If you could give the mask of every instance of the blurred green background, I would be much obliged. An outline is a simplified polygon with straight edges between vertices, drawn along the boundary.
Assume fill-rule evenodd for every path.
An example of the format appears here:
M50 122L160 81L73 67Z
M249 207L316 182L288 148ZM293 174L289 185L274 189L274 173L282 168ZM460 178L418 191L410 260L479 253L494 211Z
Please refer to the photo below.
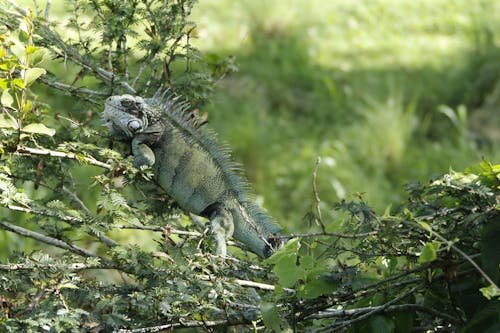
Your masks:
M317 158L322 157L317 172L317 183L325 221L329 220L332 202L361 195L378 213L405 200L404 183L426 180L451 169L460 170L484 160L500 162L500 1L396 0L293 0L277 1L255 0L238 1L224 0L200 0L193 9L191 18L198 26L192 43L213 63L231 57L239 69L217 82L213 96L200 112L208 112L210 125L232 149L234 158L242 164L259 201L288 231L306 230L308 222L304 219L313 204L312 176ZM62 23L72 15L64 9L62 1L54 1L51 7L51 18L58 17ZM58 76L74 69L58 66ZM64 105L66 99L50 103Z
M211 103L203 110L209 113L210 124L233 149L235 157L244 165L248 177L267 210L292 232L308 226L303 218L312 205L312 172L318 155L321 159L317 180L324 213L328 215L330 202L361 194L379 212L405 199L404 184L415 181L426 181L434 175L476 164L480 159L499 162L500 122L498 109L500 101L500 5L499 1L435 0L402 1L392 0L362 1L325 0L250 1L202 0L194 7L192 19L199 25L195 45L210 56L234 56L239 71L226 77L218 83Z

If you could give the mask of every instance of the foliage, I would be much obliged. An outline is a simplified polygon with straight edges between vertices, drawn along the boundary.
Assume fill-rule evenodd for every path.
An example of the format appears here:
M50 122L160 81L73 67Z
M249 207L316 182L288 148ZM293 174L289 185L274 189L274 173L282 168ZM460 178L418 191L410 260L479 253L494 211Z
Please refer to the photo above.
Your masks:
M287 331L409 332L413 330L492 332L499 329L499 280L500 166L485 163L460 173L452 171L425 184L408 184L408 200L380 215L361 196L352 201L320 200L324 183L318 161L312 177L297 164L288 165L297 176L309 181L291 191L314 194L306 220L309 224L308 233L287 236L288 244L264 263L237 244L231 244L234 257L223 259L212 256L213 244L197 218L183 215L151 181L150 170L135 170L128 159L109 147L95 112L101 109L103 98L113 93L152 94L164 84L197 106L205 102L214 82L233 68L231 62L212 55L206 59L189 43L197 28L187 19L194 2L132 1L91 1L68 1L73 16L65 30L50 20L49 11L33 13L17 7L11 2L0 10L0 63L1 113L0 206L1 251L0 278L0 332L95 332L99 331L148 332L178 328ZM414 109L398 100L387 104L407 127L395 134L407 145ZM388 170L402 160L403 149L397 145L387 155ZM442 109L447 118L456 115L458 129L465 109ZM367 98L365 102L376 110L385 108ZM319 150L344 149L334 145ZM380 120L367 115L367 122ZM326 165L335 163L325 158Z
M324 0L249 1L203 0L193 10L193 16L200 25L200 38L194 42L202 49L235 56L240 70L219 83L211 103L205 109L210 114L212 126L227 140L245 166L252 183L264 196L266 208L281 221L293 221L288 224L289 230L302 231L306 224L298 224L309 204L310 173L317 155L323 158L319 184L324 200L332 201L350 198L353 193L363 192L367 201L379 212L404 198L400 188L410 181L423 181L452 167L461 169L485 159L496 161L500 158L499 66L500 3L492 0L472 1L425 0L409 1L377 0L364 1ZM442 112L444 105L458 117L458 123Z

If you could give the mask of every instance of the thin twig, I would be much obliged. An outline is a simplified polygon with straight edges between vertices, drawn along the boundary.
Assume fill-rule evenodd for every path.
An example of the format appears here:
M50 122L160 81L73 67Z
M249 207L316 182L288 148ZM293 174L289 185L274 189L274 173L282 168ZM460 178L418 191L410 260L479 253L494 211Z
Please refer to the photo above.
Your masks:
M73 225L76 224L83 224L85 221L81 218L64 215L60 215L52 213L48 211L37 210L32 208L28 206L24 207L8 204L7 208L14 211L17 211L29 214L45 216L53 217ZM90 229L88 232L90 235L95 237L102 241L105 244L110 247L116 246L120 244L110 238L106 236L100 232Z
M390 282L418 272L427 269L432 266L432 263L428 263L415 268L387 278L348 292L337 292L330 296L330 300L319 304L315 304L311 307L304 308L298 317L298 320L302 320L312 314L326 309L332 306L336 302L344 302L362 296L369 296L369 295L383 290L389 288L393 290L422 280L418 278L416 279L407 280L395 283L388 286L383 286Z
M374 311L378 311L383 310L384 313L393 312L399 312L414 311L425 312L438 317L445 319L449 322L456 325L461 325L462 323L456 318L446 313L440 312L432 308L431 308L416 304L402 304L398 305L392 305L384 308L384 305L378 306L356 308L354 309L329 309L312 315L307 318L310 319L320 319L336 317L349 317L361 314L365 314Z
M149 231L158 232L163 232L165 228L163 227L158 226L136 225L113 225L114 228L121 229L133 229ZM204 234L194 231L189 231L174 229L169 229L169 234L173 234L189 236L200 237Z
M6 222L0 221L0 228L13 232L26 237L32 238L41 242L60 248L67 250L84 257L96 257L106 261L108 261L107 259L91 252L87 250L73 245L55 238L44 235Z
M460 249L457 247L450 241L445 238L435 231L431 229L432 230L429 230L418 223L411 221L407 221L414 225L418 226L418 228L422 229L430 233L430 236L435 235L436 239L437 238L446 244L451 248L458 253L468 261L496 290L500 290L498 286L496 284L475 262L472 258Z
M45 10L44 17L45 21L48 21L50 8L51 6L51 0L47 0Z
M23 16L28 16L29 12L18 5L15 1L11 0L7 0L8 3L19 13Z
M62 188L63 192L64 192L77 204L78 204L88 218L92 218L92 213L79 197L73 192L68 189L63 185ZM89 231L90 234L96 237L108 246L111 247L117 246L120 244L119 243L108 237L103 234L102 232L98 231Z
M317 171L319 166L321 162L321 159L318 155L316 162L313 172L312 178L312 182L313 192L315 203L316 216L317 216L316 220L317 222L320 226L324 235L326 232L326 228L322 219L322 215L320 205L321 201L319 195L316 182L317 178Z
M364 238L364 237L376 235L379 232L375 230L370 232L355 234L350 234L331 232L308 233L298 234L292 234L288 235L280 236L280 238L307 238L323 236L327 236L343 238Z
M73 95L78 94L92 95L99 96L105 96L109 95L107 92L101 91L92 90L87 88L81 87L77 87L52 80L48 79L43 76L38 79L38 80L43 83L53 88L67 92L68 92Z
M63 264L59 263L43 264L32 262L34 263L28 263L6 264L0 264L0 271L18 271L23 270L46 269L62 269L66 270L77 271L91 269L115 269L114 267L103 265L90 265L83 263L79 263Z
M235 279L234 282L241 286L245 287L249 287L256 288L264 290L275 291L275 286L273 285L261 283L247 280ZM296 290L289 288L283 288L284 291L290 294L294 294Z
M393 299L381 306L375 307L370 311L360 315L360 316L350 320L341 323L335 322L332 324L322 327L314 332L319 332L330 331L328 332L337 331L351 325L355 323L363 320L369 317L378 313L383 312L390 306L398 302L411 295L420 289L424 286L420 284L411 289L407 292Z
M183 320L178 322L174 323L167 324L155 326L146 327L134 329L120 329L114 332L121 333L143 333L158 332L167 330L171 330L177 328L202 327L212 327L224 325L224 327L233 325L248 324L245 322L232 323L227 320L200 321L190 320Z
M100 161L92 157L80 156L74 153L58 151L47 149L32 148L23 146L18 146L13 153L19 155L41 155L53 157L57 157L71 159L80 161L88 164L93 165L110 170L112 170L113 166L109 164ZM2 145L0 145L0 148L6 148Z

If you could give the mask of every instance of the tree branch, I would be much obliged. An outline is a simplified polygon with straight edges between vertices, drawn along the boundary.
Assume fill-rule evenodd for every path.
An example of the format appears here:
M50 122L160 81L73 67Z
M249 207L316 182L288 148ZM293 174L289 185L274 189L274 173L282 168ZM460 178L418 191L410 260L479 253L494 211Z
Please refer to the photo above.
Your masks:
M87 250L70 244L61 240L44 235L21 227L11 224L7 222L0 221L0 228L13 232L26 237L32 238L41 242L60 248L67 250L84 257L96 257L109 263L109 260L105 258L91 252Z
M53 88L63 91L68 92L73 95L81 93L81 94L99 96L105 96L110 95L106 92L93 90L87 88L81 87L77 87L52 80L48 79L43 76L41 76L38 80L43 83Z
M395 312L418 311L427 313L444 319L453 324L458 325L462 324L460 320L446 313L435 310L435 309L416 304L402 304L398 305L392 305L384 308L384 305L378 306L360 308L350 309L329 309L325 311L314 314L308 317L308 319L321 319L335 317L349 317L373 312L374 311L379 311L383 310L384 313Z
M69 270L73 271L77 271L91 269L115 269L114 267L102 265L90 265L83 263L59 264L60 263L47 264L43 264L32 262L34 263L3 264L0 264L0 270L5 271L18 271L22 270L45 269L51 269L56 268Z
M344 238L363 238L368 236L372 236L378 234L378 231L375 230L373 231L357 234L350 234L331 232L308 233L296 234L292 234L284 236L281 236L281 238L287 238L285 239L294 238L309 238L313 237L326 236Z
M316 163L313 171L312 178L312 184L313 192L315 203L316 216L317 216L316 220L317 222L320 226L323 233L324 235L326 232L326 228L323 221L320 206L321 201L319 195L317 188L317 171L321 161L321 157L317 157Z
M53 214L49 212L45 211L36 210L30 207L22 207L14 205L8 205L7 208L11 210L17 211L29 214L47 216L56 218L70 224L83 224L85 221L79 218L70 216L64 216ZM119 245L120 244L100 232L98 232L88 231L89 234L96 237L100 240L107 245L111 247Z
M141 328L131 329L120 329L114 332L119 333L141 333L158 332L166 330L171 330L177 328L212 327L224 325L225 326L231 326L243 324L248 324L248 322L231 322L228 320L218 320L206 321L184 320L179 320L179 322L162 325Z
M400 301L414 293L420 289L424 286L420 284L411 289L407 292L391 300L383 305L378 307L374 307L369 311L351 320L346 321L341 323L335 322L332 324L322 327L314 332L322 332L327 331L331 332L340 330L341 329L363 320L369 317L378 313L383 312L390 306Z
M496 289L500 291L500 289L497 285L479 266L472 258L456 246L452 243L454 242L448 240L435 231L431 229L429 230L423 226L418 223L411 221L407 221L422 230L428 231L431 238L433 235L463 257L486 279L488 283Z
M56 151L47 149L33 148L22 146L18 146L13 153L19 155L41 155L53 157L57 157L76 160L92 165L110 170L114 169L112 165L102 162L92 157L80 156L74 153L63 152L61 151ZM6 149L3 145L0 145L0 148Z

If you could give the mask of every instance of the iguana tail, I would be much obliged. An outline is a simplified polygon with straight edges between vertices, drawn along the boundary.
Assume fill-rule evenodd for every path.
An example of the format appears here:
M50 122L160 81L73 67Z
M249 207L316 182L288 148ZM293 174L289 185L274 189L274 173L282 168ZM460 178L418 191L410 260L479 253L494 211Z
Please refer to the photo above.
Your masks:
M246 245L255 253L264 258L271 256L281 245L280 228L260 207L252 203L240 203L234 208L230 210L233 218L234 228L233 237Z

